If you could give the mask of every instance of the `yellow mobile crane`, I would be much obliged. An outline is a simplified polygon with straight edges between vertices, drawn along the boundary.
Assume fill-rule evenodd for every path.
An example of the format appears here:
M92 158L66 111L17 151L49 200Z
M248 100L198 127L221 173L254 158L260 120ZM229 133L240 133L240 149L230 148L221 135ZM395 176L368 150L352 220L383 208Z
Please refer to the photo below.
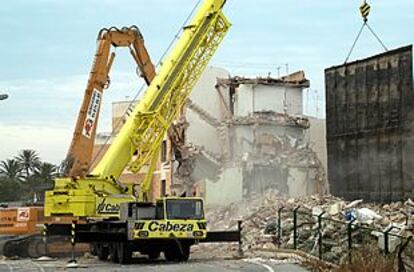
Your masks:
M110 83L109 73L116 55L115 52L111 52L111 47L125 47L130 49L130 52L137 65L141 75L149 86L155 75L155 70L145 46L143 37L139 29L135 26L119 28L113 27L100 30L97 38L98 46L95 56L92 68L78 117L72 140L66 160L65 174L68 176L85 176L88 172L91 166L92 154L96 131L102 99L104 89L108 87Z
M97 48L82 104L79 113L72 141L67 155L65 171L67 175L72 177L85 176L90 167L94 142L99 115L100 107L104 89L108 87L110 82L109 74L116 55L110 49L120 47L129 48L131 54L137 65L137 68L148 86L155 76L155 70L145 46L143 37L139 29L135 26L119 28L115 27L100 29L97 39ZM40 231L37 227L39 224L57 222L58 218L53 217L43 218L43 208L30 206L32 207L16 207L8 209L0 210L0 219L14 213L18 213L20 209L27 211L31 219L29 223L22 227L15 215L10 227L6 228L0 228L0 235L12 235L7 239L3 239L0 244L0 252L7 257L15 256L30 257L37 257L42 255L43 248L32 246L41 242ZM52 248L60 248L53 245L52 240L60 240L59 239L49 239L49 246ZM70 222L72 218L65 218L65 222ZM64 251L68 249L63 247Z
M162 251L167 260L188 260L191 245L208 237L204 215L203 202L201 198L171 197L164 197L153 203L145 202L158 152L167 130L180 111L195 84L224 37L230 25L221 10L226 0L205 0L189 24L183 28L183 33L167 58L163 61L158 74L153 80L141 100L134 109L102 159L87 177L79 178L61 178L56 180L54 189L45 193L45 216L66 215L89 219L89 224L72 224L70 232L67 225L48 225L48 233L71 233L73 240L94 242L96 252L100 259L108 259L108 254L113 262L129 263L133 251L138 251L156 259ZM138 193L134 187L123 185L118 179L127 165L132 172L138 172L146 164L150 165L146 180L142 184ZM228 235L225 240L229 241Z

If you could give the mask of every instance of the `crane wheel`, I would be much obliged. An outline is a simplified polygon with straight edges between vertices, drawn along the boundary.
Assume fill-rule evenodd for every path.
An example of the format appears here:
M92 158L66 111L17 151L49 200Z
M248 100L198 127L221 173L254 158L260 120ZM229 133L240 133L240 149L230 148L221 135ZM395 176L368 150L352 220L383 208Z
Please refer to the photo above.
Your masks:
M118 263L119 261L118 253L118 249L116 245L116 243L111 243L109 246L109 260L114 263Z
M108 260L109 252L109 247L106 245L102 243L97 243L95 247L96 253L97 257L98 255L99 260L105 261Z
M179 262L183 262L188 260L190 255L190 245L186 244L181 244L181 250L180 247L177 245L172 245L167 248L164 252L164 256L167 261Z
M160 251L153 251L151 252L150 252L147 254L149 259L151 260L155 260L159 259L160 255Z
M117 243L118 259L120 264L127 264L131 263L132 257L132 252L131 247L128 243L124 243L120 242L122 243Z

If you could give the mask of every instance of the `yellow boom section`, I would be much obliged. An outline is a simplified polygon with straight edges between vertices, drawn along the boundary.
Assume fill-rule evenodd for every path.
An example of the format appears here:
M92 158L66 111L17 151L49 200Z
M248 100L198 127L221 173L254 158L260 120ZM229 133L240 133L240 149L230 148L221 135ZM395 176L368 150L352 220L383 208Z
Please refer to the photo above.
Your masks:
M177 115L213 54L222 40L230 25L220 10L224 4L225 0L206 0L190 24L184 28L182 35L170 55L162 65L159 72L150 85L141 101L137 105L132 114L133 118L129 118L108 150L91 174L103 178L113 177L118 178L131 160L135 152L138 151L138 156L130 165L130 171L137 172L153 157L158 149L167 130Z
M120 203L129 202L136 200L133 189L120 183L118 179L121 174L128 165L131 171L137 172L146 164L150 162L151 166L148 175L141 187L141 199L149 191L154 162L163 139L169 127L177 116L195 84L222 40L230 25L221 10L226 0L205 0L189 25L184 27L182 35L169 55L162 64L159 72L153 80L141 100L137 105L102 159L92 171L90 176L79 178L56 178L53 190L46 192L45 201L45 215L68 215L93 218L93 217L108 218L119 217ZM137 153L136 160L131 161Z

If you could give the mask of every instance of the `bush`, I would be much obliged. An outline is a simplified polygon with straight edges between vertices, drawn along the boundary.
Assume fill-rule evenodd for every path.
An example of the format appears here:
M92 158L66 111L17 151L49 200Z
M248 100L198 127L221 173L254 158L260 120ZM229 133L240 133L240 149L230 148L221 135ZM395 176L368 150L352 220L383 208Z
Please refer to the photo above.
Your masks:
M352 251L352 255L346 259L344 263L337 269L334 271L341 272L349 271L358 272L387 272L394 271L394 260L395 256L391 253L388 257L383 255L376 246L371 246Z
M0 178L0 202L3 202L16 201L20 200L22 191L22 187L19 182L5 178Z

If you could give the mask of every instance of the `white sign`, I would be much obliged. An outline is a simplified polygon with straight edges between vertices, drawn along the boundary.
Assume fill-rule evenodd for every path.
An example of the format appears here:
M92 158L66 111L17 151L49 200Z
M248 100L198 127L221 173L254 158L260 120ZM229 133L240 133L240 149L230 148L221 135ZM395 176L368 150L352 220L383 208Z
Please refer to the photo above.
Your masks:
M100 91L96 90L94 90L92 94L91 100L87 110L85 121L83 126L82 133L85 137L90 138L91 138L93 130L95 126L95 121L98 114L102 98L102 95Z
M29 221L30 213L30 209L28 208L18 208L17 211L17 221L20 222L25 221Z

